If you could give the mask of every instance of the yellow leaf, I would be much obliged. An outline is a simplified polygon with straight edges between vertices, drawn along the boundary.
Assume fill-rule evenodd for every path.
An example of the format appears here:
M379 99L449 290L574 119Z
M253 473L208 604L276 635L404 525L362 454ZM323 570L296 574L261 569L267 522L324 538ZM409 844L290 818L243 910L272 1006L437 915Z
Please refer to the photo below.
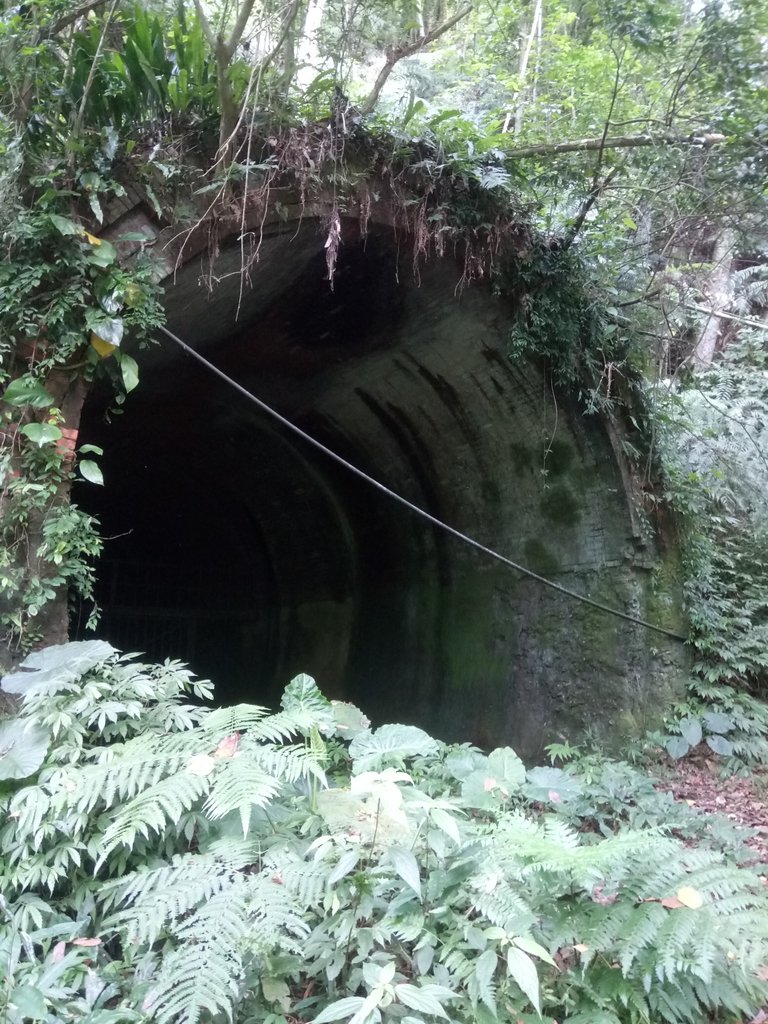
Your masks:
M102 358L107 358L115 351L117 347L106 341L94 333L92 332L90 342L93 347Z
M89 243L95 246L99 246L102 244L102 240L86 231L85 230L84 234Z
M125 285L124 292L125 303L130 307L134 307L143 297L143 291L135 282L130 281Z
M702 906L704 901L701 893L697 890L691 887L686 886L679 889L677 893L678 900L686 907L690 909L698 909Z

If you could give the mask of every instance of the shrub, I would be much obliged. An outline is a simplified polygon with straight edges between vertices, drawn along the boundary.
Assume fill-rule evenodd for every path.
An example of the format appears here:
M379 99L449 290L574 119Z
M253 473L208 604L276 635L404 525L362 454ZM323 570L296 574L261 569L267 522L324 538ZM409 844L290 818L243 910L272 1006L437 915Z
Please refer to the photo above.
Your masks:
M0 951L8 1020L75 1020L103 1024L152 1019L165 1024L200 1021L425 1024L436 1017L459 1022L535 1021L541 1013L569 1024L728 1021L752 1014L764 999L768 903L759 879L712 850L682 846L659 826L617 827L607 836L581 831L550 808L565 800L507 747L486 755L468 746L445 746L414 726L386 725L374 730L357 708L325 699L307 675L291 682L276 715L248 705L213 710L199 704L211 691L177 663L144 667L94 640L35 653L4 685L22 696L20 712L4 726L0 756L2 925Z

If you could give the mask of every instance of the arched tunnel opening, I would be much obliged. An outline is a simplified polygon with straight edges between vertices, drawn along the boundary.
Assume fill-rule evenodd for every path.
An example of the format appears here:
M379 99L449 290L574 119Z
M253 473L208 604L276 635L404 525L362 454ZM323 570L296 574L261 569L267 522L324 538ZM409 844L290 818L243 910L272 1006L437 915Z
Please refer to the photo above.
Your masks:
M628 698L639 706L645 699L629 666L633 653L648 663L646 640L485 559L396 504L271 419L167 340L139 354L142 383L119 410L105 389L93 388L84 410L79 440L102 447L105 488L78 483L73 500L99 519L105 543L98 569L99 634L124 651L140 651L153 659L178 658L215 683L219 703L249 701L274 707L292 675L308 671L328 696L356 702L375 721L415 722L447 740L516 744L523 752L536 750L571 722L581 729L596 706L604 716L624 714ZM187 263L165 291L169 327L226 373L339 455L427 511L532 568L626 607L641 608L646 582L630 557L637 544L620 474L603 426L580 415L562 395L555 402L539 369L511 365L504 351L509 311L484 288L456 291L456 266L437 260L416 276L402 266L391 230L342 244L332 291L326 278L323 237L310 222L297 231L265 237L262 256L241 293L240 246L225 249L215 267L219 282L210 294L199 282L205 268Z

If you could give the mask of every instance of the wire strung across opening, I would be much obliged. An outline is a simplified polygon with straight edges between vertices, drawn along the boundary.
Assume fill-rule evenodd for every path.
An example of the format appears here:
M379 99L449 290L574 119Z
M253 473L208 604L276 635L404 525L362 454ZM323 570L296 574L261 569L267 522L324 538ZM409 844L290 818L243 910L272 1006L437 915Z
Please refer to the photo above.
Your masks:
M167 328L160 326L159 331L212 373L295 435L392 500L397 502L436 527L527 577L574 600L584 603L607 614L682 642L687 642L687 637L668 629L594 600L544 577L504 556L444 522L389 488L351 463L303 430L234 380Z

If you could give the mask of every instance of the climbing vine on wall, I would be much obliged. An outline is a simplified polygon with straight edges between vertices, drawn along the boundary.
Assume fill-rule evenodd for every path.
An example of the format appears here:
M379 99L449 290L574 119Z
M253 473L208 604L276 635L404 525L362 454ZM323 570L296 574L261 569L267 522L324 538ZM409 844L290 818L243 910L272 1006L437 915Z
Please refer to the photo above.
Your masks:
M93 597L93 559L101 547L92 519L68 502L68 490L75 473L94 483L102 482L95 448L76 445L79 414L86 387L98 373L113 378L118 406L138 381L137 362L120 348L124 337L143 338L162 317L148 264L119 265L116 247L84 227L97 231L102 205L122 189L103 173L110 163L103 149L84 154L74 167L62 160L41 173L21 175L22 159L35 164L40 154L30 145L23 154L18 139L5 146L4 191L14 202L1 227L5 257L0 266L0 382L4 385L0 458L0 625L5 651L25 650L49 629L48 615L54 602L64 600L67 587L84 598Z

